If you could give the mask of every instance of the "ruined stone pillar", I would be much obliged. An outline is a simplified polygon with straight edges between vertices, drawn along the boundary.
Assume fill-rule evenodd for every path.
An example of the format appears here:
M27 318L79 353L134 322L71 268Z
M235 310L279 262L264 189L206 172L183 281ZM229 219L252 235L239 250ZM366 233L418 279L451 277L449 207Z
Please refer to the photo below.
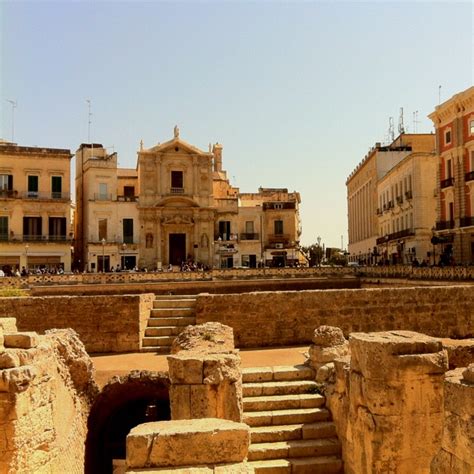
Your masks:
M205 418L218 418L241 422L243 413L242 402L242 375L240 367L240 357L234 346L232 328L218 323L207 323L199 326L188 326L173 343L172 351L174 354L168 357L170 383L170 394L171 416L173 420Z
M361 333L351 334L350 341L351 361L349 387L349 407L346 450L346 472L355 473L369 472L374 473L429 473L431 461L440 448L443 423L443 378L448 366L447 355L440 341L424 335L407 331L392 331L369 334Z

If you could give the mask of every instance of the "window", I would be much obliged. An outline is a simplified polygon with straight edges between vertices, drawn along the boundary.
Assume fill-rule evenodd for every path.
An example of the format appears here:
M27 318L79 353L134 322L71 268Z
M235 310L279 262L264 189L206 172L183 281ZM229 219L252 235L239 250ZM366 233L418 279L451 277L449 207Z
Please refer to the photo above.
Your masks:
M6 216L1 216L0 219L0 241L4 241L8 240L8 217Z
M220 238L223 240L228 240L230 239L231 225L230 221L219 221L219 233L218 238Z
M107 240L107 219L99 219L98 222L98 236L100 241L104 240L103 239Z
M244 267L249 267L250 265L250 260L249 255L242 255L241 260L243 268Z
M453 202L449 202L449 206L448 211L449 211L448 213L449 221L454 221L454 204Z
M52 176L51 186L52 196L50 196L54 199L60 199L62 196L62 177L60 176Z
M474 135L474 120L470 120L469 125L470 135Z
M283 209L283 204L281 203L275 203L274 205L274 209Z
M42 217L23 217L23 236L25 240L41 240L42 232Z
M253 234L254 232L254 222L252 221L246 221L245 224L245 232L248 234Z
M283 234L283 221L281 220L275 220L274 223L274 231L275 235L279 235Z
M451 130L447 130L445 133L445 145L447 145L451 143Z
M133 219L129 218L124 218L123 221L123 242L129 244L133 244Z
M108 187L107 183L99 183L99 199L102 200L107 200L108 198Z
M13 175L1 174L0 175L0 192L3 191L12 191L13 189Z
M471 151L470 158L470 171L474 171L474 151Z
M450 159L448 159L446 163L446 175L447 179L452 178L452 160Z
M135 195L135 187L133 186L124 186L124 196L127 197L134 197Z
M38 197L38 176L34 175L29 175L28 178L28 197Z
M171 188L183 188L183 172L181 171L171 171Z
M62 217L49 217L49 240L62 240L62 241L66 240L66 218Z

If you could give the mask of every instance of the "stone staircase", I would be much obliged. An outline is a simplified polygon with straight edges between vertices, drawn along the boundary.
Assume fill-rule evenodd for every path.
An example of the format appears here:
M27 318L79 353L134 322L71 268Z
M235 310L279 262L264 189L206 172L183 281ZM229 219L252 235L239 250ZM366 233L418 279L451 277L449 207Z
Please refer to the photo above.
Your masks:
M251 442L248 458L256 473L277 474L298 474L302 473L321 474L342 473L341 447L329 412L325 407L325 398L316 392L313 370L305 366L282 366L243 369L243 404L244 414L243 421L251 427Z
M180 334L186 326L196 324L195 309L196 297L190 296L179 296L173 295L167 296L156 295L153 306L143 340L141 352L153 352L162 354L166 354L170 353L172 343L176 336Z

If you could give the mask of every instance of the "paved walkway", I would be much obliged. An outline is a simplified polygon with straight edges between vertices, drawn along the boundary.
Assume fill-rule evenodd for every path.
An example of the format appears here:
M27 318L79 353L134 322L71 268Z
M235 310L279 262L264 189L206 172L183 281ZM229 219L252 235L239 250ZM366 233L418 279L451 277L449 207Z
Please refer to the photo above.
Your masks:
M109 355L111 354L93 356L92 358L96 371L96 380L100 387L104 386L110 378L116 375L125 375L134 370L167 371L168 369L166 355L159 355L152 353L129 353L125 354ZM303 354L308 351L308 346L299 346L295 347L288 347L267 349L247 350L241 350L240 352L242 363L242 367L256 367L282 365L293 365L303 363L305 359Z

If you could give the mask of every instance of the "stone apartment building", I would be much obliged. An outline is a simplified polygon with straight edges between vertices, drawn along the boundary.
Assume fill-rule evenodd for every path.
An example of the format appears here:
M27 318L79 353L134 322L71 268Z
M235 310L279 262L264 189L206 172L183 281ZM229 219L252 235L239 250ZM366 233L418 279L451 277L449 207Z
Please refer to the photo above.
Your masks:
M189 259L215 268L256 267L264 263L269 266L282 266L296 263L299 258L298 244L301 233L299 214L300 193L289 193L287 189L259 189L258 193L241 194L238 188L231 185L222 166L222 145L217 143L204 151L184 141L175 126L173 139L149 148L140 145L136 170L117 168L117 153L108 154L101 144L82 144L76 152L76 232L75 261L79 269L84 267L92 272L118 266L129 269L135 266L151 270L179 264Z
M429 263L432 256L431 245L432 230L436 217L436 207L435 188L437 164L435 154L435 138L433 134L419 134L415 135L403 134L398 139L396 146L411 149L410 153L394 166L379 180L377 185L378 205L377 209L378 225L377 251L376 256L391 263L412 264L416 259L420 264L424 260Z
M434 112L429 115L434 124L436 132L436 150L438 162L437 185L437 219L436 224L437 252L443 263L451 263L474 264L474 86L455 95L445 102L436 107Z
M68 149L20 146L15 143L0 141L0 268L13 269L25 267L31 270L42 267L60 267L67 271L71 271L71 245L72 241L70 179L70 163L72 155Z
M403 205L399 189L399 181L402 176L402 190L407 190L409 175L407 169L413 165L405 164L400 169L396 166L413 153L431 153L433 148L430 144L434 137L429 134L412 134L402 133L389 145L384 146L377 142L346 180L348 206L349 254L349 260L364 263L375 264L384 256L393 259L400 249L400 245L403 244L402 254L407 247L404 242L399 244L396 233L406 229L405 219L408 208L413 205L413 199L404 195L404 211L398 204ZM403 229L400 222L401 217L403 213ZM405 173L408 181L405 186ZM417 167L421 161L416 159ZM397 228L397 218L399 230L391 230ZM387 174L391 175L384 179Z
M138 172L134 169L118 169L117 153L110 153L100 144L82 144L76 152L76 174L75 178L76 192L75 234L74 264L77 268L95 272L108 271L113 267L133 269L138 263L139 247L139 225L137 204L139 187L138 180Z

